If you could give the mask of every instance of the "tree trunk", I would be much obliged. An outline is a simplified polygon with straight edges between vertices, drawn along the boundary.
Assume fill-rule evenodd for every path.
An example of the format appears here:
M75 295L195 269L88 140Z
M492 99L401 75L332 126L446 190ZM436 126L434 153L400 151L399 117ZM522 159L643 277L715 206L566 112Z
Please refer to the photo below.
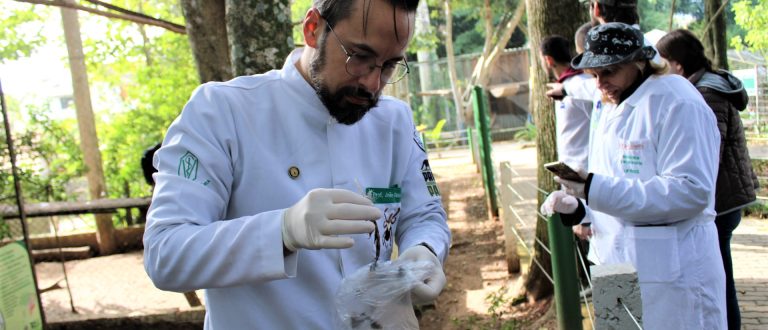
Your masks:
M539 187L547 191L553 191L557 189L552 174L542 168L542 164L557 160L554 108L552 100L545 96L547 77L544 67L539 58L541 39L549 35L556 34L572 38L576 29L588 19L578 1L543 0L526 0L527 10L531 68L530 110L533 114L537 131L537 154L538 168L537 179ZM552 295L554 287L544 273L551 274L552 270L550 255L538 244L534 244L534 256L544 268L543 271L532 261L525 284L529 296L533 299L540 299ZM536 237L547 245L549 241L546 222L537 217ZM544 196L539 194L538 206L543 202ZM575 13L571 15L558 15L554 13Z
M290 0L273 0L269 1L257 0L226 0L225 21L234 76L257 74L281 67L287 56L295 47L292 35L292 27L290 7Z
M462 95L465 111L465 120L470 123L472 122L472 112L470 107L471 101L471 89L476 85L486 88L489 80L490 69L494 66L498 56L504 48L521 19L525 9L525 4L524 0L520 0L513 16L500 23L495 30L492 27L492 18L490 2L486 0L484 3L483 18L485 22L486 37L482 54L478 59L468 83Z
M449 76L452 96L455 108L457 129L464 129L464 105L461 100L460 87L458 83L453 43L452 22L452 12L450 4L450 0L444 0L444 12L446 21L445 34L445 45L447 61L449 72Z
M702 39L707 57L712 60L713 68L718 68L728 70L727 53L726 27L725 12L724 8L720 9L724 5L722 0L704 0L705 12L705 22L707 22L706 29L703 33L704 37Z
M431 61L436 57L434 49L421 49L417 51L417 61L420 63L419 68L419 79L421 91L429 91L432 89L431 78ZM415 28L414 32L417 37L423 34L430 34L430 22L429 11L427 1L421 1L417 8L416 15ZM429 108L430 97L425 94L422 98L422 103L425 108Z
M106 189L103 171L101 154L99 148L91 100L87 73L82 46L77 10L61 7L61 13L69 59L80 139L80 145L86 167L86 172L90 195L91 199L98 199L106 196ZM116 249L116 244L114 238L114 229L111 214L95 214L97 230L97 238L99 245L99 251L102 256L114 253ZM66 2L73 3L72 0Z
M201 83L212 81L226 81L233 77L231 62L229 56L229 47L227 41L227 32L225 22L225 5L224 0L199 1L193 0L181 0L181 5L186 24L186 28Z

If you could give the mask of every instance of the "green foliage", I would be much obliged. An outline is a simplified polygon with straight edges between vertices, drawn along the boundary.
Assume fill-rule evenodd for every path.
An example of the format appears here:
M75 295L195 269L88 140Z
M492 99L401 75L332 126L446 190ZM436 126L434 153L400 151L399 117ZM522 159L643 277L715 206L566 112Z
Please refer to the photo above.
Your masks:
M35 48L46 43L46 38L42 35L43 25L39 24L42 20L43 14L49 11L48 6L31 6L27 4L21 4L9 1L4 1L0 3L0 26L4 27L0 31L0 63L24 57L29 56Z
M428 26L428 32L421 34L415 36L410 44L409 43L408 51L414 53L420 51L429 51L433 50L442 43L442 40L438 38L434 25Z
M508 296L508 288L504 285L496 291L489 293L485 299L489 305L487 313L490 317L472 315L464 319L453 318L452 322L456 328L465 329L490 329L509 330L522 328L523 324L517 320L509 318L507 315L510 306L514 299Z
M7 224L6 220L1 217L0 218L0 242L7 238L12 240L13 236L10 226Z
M151 188L144 180L140 160L145 150L162 141L166 129L178 114L199 82L187 36L171 32L157 27L143 26L121 20L106 20L99 18L105 30L101 33L84 38L85 52L92 86L105 85L107 95L102 97L110 100L106 109L94 109L102 114L101 119L97 124L108 196L112 198L131 197L143 197L151 194ZM182 24L183 18L177 1L165 0L148 2L133 0L125 0L115 4L153 16ZM117 225L126 215L123 211L114 214Z
M79 144L75 137L77 136L77 122L73 119L53 119L50 110L42 107L28 108L30 118L27 123L29 128L20 138L20 146L27 150L27 156L43 164L26 163L24 168L26 184L24 191L26 195L37 201L58 201L73 200L74 196L67 189L68 183L84 174L85 166L82 160Z
M107 187L110 197L134 197L150 195L149 187L144 181L140 165L140 159L145 149L161 141L168 126L181 110L198 81L187 36L170 32L164 29L79 13L86 60ZM46 104L16 109L24 119L22 132L16 136L21 179L27 202L82 198L83 191L73 191L71 182L83 182L84 167L78 141L77 123L70 113L63 120L61 114L53 114ZM180 8L176 0L141 1L137 0L112 1L116 5L170 21L183 23ZM0 171L0 202L11 202L14 195L10 166L3 166ZM43 21L51 18L35 6L34 14L41 14L24 21L32 27L42 27ZM26 38L18 28L18 22L3 32L12 34L11 40ZM27 54L22 45L15 44L0 52L19 54ZM0 159L7 165L7 150L4 146L0 152ZM34 44L44 45L45 40L39 39ZM130 190L130 195L124 192L126 182ZM23 4L23 8L30 9L30 4ZM50 14L59 14L57 9Z
M442 131L444 126L446 122L446 119L440 119L437 123L426 135L426 136L435 146L435 148L440 148L440 140ZM424 141L425 145L428 141Z
M669 17L671 10L671 1L665 0L640 0L638 3L638 11L640 18L641 31L649 31L656 29L667 31L669 30ZM704 16L704 12L703 1L699 0L677 0L675 3L675 15L686 15L691 17L696 20L702 20ZM674 24L673 29L681 27Z
M26 202L40 202L73 200L74 196L69 190L71 181L83 175L84 167L81 158L78 144L74 137L78 134L75 120L60 120L51 118L50 110L43 106L31 106L27 109L29 118L25 124L25 130L14 135L14 144L17 156L17 166L22 189ZM0 171L0 203L15 203L15 191L8 150L3 132L2 150L0 152L0 157L5 165Z
M305 17L307 12L312 6L312 0L292 0L291 7L291 19L294 24L293 34L294 42L295 44L300 45L304 43L303 34L303 26L301 23Z
M732 9L735 15L735 23L746 31L744 36L735 36L731 38L731 45L739 50L745 45L754 51L765 54L768 49L768 2L764 1L746 0L741 0L732 4Z
M446 119L440 119L433 129L430 131L429 135L430 139L436 140L440 138L440 135L446 122Z
M453 28L454 50L456 55L476 53L481 52L484 44L485 34L484 22L482 16L483 0L452 0L451 4L453 15ZM442 32L445 28L443 0L429 0L431 25L435 27L435 38L439 41L435 44L438 57L445 57L444 36ZM512 13L515 9L519 0L504 0L502 1L491 1L491 9L494 27L499 24L502 17ZM523 45L525 41L519 27L506 47L518 47ZM415 51L412 46L409 51ZM522 21L520 25L526 25Z
M526 125L525 129L520 130L516 132L515 133L513 137L515 140L522 141L534 141L536 138L537 134L537 130L536 126L526 121Z
M149 46L153 52L153 59L149 65L142 63L121 62L103 70L125 78L113 86L114 90L121 91L124 104L128 111L121 110L113 111L108 121L101 123L99 133L102 145L105 174L110 197L125 197L146 196L150 193L149 186L144 182L140 162L144 150L162 141L166 129L181 110L198 83L191 52L186 37L174 34L166 33L153 40ZM124 189L126 181L129 185L130 194L126 196Z

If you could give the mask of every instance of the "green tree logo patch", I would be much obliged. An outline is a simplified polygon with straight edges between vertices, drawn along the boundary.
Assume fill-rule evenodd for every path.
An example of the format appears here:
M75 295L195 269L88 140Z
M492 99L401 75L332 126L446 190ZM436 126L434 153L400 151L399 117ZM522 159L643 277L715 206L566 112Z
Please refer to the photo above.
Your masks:
M187 179L196 180L197 176L198 166L199 161L197 157L191 152L187 151L180 159L178 169L178 175L182 176Z

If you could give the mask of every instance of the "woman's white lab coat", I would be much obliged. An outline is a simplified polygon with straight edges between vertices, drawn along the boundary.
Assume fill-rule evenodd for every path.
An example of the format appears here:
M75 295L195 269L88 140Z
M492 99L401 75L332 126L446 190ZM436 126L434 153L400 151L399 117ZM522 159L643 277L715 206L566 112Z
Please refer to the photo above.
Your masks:
M405 103L385 96L359 123L345 126L335 121L294 66L301 52L295 50L282 69L259 75L237 78L229 82L205 84L195 91L182 113L169 128L162 147L155 156L156 186L145 232L145 268L158 288L180 292L205 288L206 329L334 329L335 295L341 279L374 259L374 241L370 235L354 235L355 245L350 249L300 250L284 258L281 231L282 213L314 188L339 188L361 193L367 188L401 188L401 204L386 204L401 209L394 217L389 240L384 242L381 259L389 259L394 239L402 250L425 241L443 260L448 252L450 237L440 199L426 156L414 131L411 111ZM384 218L377 223L384 234Z
M555 107L558 159L564 162L574 169L587 170L590 117L593 107L593 99L595 92L595 85L594 78L590 75L583 73L566 78L563 82L563 87L567 94L561 101L555 101Z
M593 174L588 191L587 202L594 233L589 257L598 264L632 263L638 271L643 306L643 324L645 329L721 329L726 327L724 291L724 274L714 222L714 195L718 164L719 136L715 117L695 88L682 77L675 75L656 76L652 74L632 95L617 106L603 107L599 102L592 113L592 129L590 142L589 169Z

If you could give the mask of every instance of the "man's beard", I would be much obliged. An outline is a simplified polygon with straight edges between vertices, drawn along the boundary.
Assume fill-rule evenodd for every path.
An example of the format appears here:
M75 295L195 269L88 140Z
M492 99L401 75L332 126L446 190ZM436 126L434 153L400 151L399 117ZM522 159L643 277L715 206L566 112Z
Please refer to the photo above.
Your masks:
M350 125L355 123L362 119L365 114L373 107L377 105L380 96L369 92L361 87L345 86L332 93L321 76L320 72L325 65L325 38L323 38L319 44L317 57L311 62L309 70L309 74L312 85L316 93L329 112L338 122L346 125ZM347 95L365 100L363 104L352 103L346 100Z

